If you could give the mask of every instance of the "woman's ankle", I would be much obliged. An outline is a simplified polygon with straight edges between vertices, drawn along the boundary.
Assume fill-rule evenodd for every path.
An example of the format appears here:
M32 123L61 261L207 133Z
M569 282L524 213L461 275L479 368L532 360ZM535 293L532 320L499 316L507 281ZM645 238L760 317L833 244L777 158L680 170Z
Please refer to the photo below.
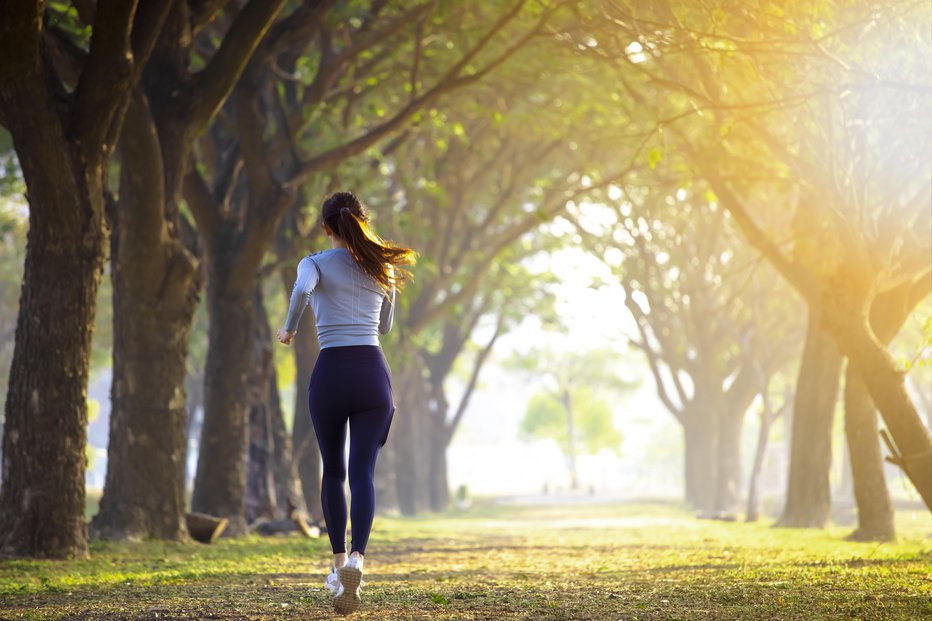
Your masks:
M343 553L338 553L334 554L333 565L335 568L339 568L345 565L348 561L347 555L344 551Z

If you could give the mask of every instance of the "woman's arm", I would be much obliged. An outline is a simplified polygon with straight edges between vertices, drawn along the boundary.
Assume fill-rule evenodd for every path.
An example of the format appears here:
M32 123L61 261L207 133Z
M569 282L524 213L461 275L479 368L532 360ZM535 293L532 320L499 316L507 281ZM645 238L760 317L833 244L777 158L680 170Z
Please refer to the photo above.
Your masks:
M386 334L392 329L395 303L395 289L393 286L388 294L387 292L383 298L380 313L379 334Z
M317 264L311 257L305 257L298 265L296 279L291 296L287 317L282 330L287 333L294 334L304 310L309 303L311 293L319 282L320 274Z

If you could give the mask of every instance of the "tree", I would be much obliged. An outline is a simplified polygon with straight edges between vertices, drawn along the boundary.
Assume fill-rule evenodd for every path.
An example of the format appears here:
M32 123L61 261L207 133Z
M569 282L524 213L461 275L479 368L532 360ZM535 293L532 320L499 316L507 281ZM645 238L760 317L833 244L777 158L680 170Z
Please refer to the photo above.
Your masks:
M348 23L343 6L325 17L325 24L343 31L339 42L324 28L309 33L319 33L310 84L279 88L278 81L295 82L290 76L266 70L270 61L297 70L299 59L292 54L314 40L308 35L286 51L258 52L230 104L234 122L205 136L204 152L214 154L212 166L192 167L187 179L189 203L204 241L207 263L207 299L211 319L205 395L205 422L192 506L199 510L227 516L241 524L246 433L244 411L248 358L235 355L248 347L244 339L254 319L248 299L266 251L271 247L281 215L295 204L300 186L406 127L419 111L429 108L445 94L477 82L517 52L542 30L555 9L527 11L523 0L502 9L476 5L460 11L460 18L481 26L478 36L450 37L450 48L422 50L427 25L445 26L425 21L432 2L393 8L377 1ZM406 63L409 56L400 54L411 45L417 66L412 85L409 72L388 71L386 84L379 83L385 70L379 63ZM308 146L314 155L301 155L300 137L326 127L336 113L342 130L318 137ZM380 85L378 94L356 87L362 78ZM396 107L390 113L385 106L386 99Z
M6 408L2 491L0 495L0 549L5 553L50 557L87 556L84 498L85 440L87 419L86 392L96 297L108 239L106 187L107 165L114 150L125 111L169 8L167 3L143 0L120 2L101 0L91 11L82 11L81 21L93 27L89 36L77 40L54 24L44 2L17 0L0 4L0 122L11 133L28 192L30 219L24 275Z
M556 441L566 456L572 489L579 489L579 479L577 469L577 456L581 454L596 454L603 450L619 453L623 437L614 425L612 411L604 399L598 397L590 386L584 384L573 388L565 387L560 395L546 390L535 393L528 402L526 413L521 422L520 435L523 439L550 439Z
M608 348L584 352L566 352L533 348L527 352L514 355L508 366L544 381L547 387L530 398L521 426L521 434L527 438L549 438L557 440L566 454L572 489L578 489L577 457L582 450L592 455L603 449L619 450L622 436L612 423L612 410L605 402L600 393L613 400L631 390L636 383L625 378L618 368L620 357L614 350Z
M710 201L702 185L667 178L660 170L629 177L624 185L597 197L603 217L577 210L571 216L587 250L607 260L626 293L626 306L635 321L638 334L630 336L630 343L645 355L661 402L683 427L685 500L704 515L735 518L740 498L741 431L745 414L761 389L761 378L766 381L788 362L795 330L793 300L773 289L769 273L752 254L743 252L729 216ZM608 222L600 228L591 223Z
M772 3L767 10L740 8L729 14L697 5L658 2L632 9L618 6L595 22L605 45L584 48L616 68L623 67L625 88L636 102L650 102L657 113L656 129L666 129L658 148L681 155L691 169L704 178L750 242L806 300L814 319L861 374L897 446L898 460L928 505L932 506L932 441L903 385L903 373L869 327L868 314L874 297L905 282L927 282L930 245L912 232L929 229L928 199L932 186L929 176L928 117L920 112L927 103L928 91L920 82L931 42L922 24L928 23L930 7L915 5L902 12L891 6L868 16L864 4L837 4L816 12L804 3ZM798 226L790 254L770 223L775 216L795 215ZM813 514L785 511L785 523L824 524L823 502ZM909 30L911 44L891 53L886 44L892 36L900 37ZM748 32L764 34L763 42L748 39ZM798 62L786 64L787 52L793 53ZM821 471L815 478L822 487L826 478ZM808 398L805 391L797 391L797 400ZM829 371L835 356L826 354Z
M115 211L111 255L114 292L114 371L107 478L99 511L91 523L92 533L104 539L147 538L186 539L184 482L186 445L185 360L193 316L203 280L197 236L189 220L182 215L182 184L196 137L205 130L237 82L250 57L284 5L284 0L252 1L238 9L223 2L171 1L168 19L157 40L150 64L131 100L121 140L119 196ZM195 72L189 67L197 61L202 67ZM204 59L205 48L213 52ZM293 14L286 23L297 19Z

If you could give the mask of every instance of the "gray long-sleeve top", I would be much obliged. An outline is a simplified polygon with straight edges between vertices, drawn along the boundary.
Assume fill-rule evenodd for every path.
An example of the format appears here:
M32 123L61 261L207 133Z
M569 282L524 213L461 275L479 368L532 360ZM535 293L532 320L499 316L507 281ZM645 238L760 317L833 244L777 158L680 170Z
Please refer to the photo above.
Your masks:
M374 279L364 272L356 263L346 248L335 248L307 256L299 262L294 286L284 329L290 332L296 331L299 320L306 306L311 303L316 319L319 344L321 348L357 345L379 345L379 334L387 334L392 327L395 291L386 294Z

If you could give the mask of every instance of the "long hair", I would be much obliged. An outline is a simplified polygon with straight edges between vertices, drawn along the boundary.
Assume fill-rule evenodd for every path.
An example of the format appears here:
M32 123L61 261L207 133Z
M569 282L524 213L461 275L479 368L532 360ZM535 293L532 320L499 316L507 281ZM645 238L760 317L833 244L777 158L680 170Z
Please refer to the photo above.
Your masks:
M345 242L350 253L356 263L386 291L393 286L400 291L406 282L414 278L411 272L399 266L415 264L417 253L412 249L383 240L371 229L369 214L355 195L349 192L337 192L328 197L323 203L322 212L322 219L335 235Z

